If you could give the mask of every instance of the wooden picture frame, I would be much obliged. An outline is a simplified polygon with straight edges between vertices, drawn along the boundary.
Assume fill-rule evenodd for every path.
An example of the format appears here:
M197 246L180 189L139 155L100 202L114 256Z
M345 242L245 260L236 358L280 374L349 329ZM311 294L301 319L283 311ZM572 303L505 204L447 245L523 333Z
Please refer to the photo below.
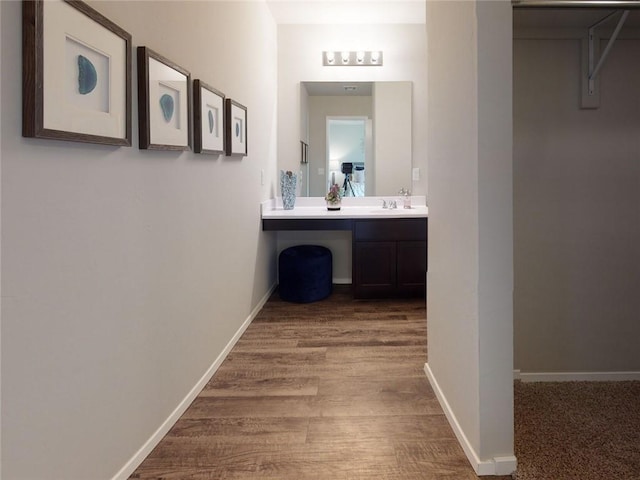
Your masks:
M208 154L223 154L225 151L225 95L197 78L193 83L193 87L194 131L194 152Z
M22 136L29 137L123 146L131 146L131 35L120 27L80 0L25 0L22 4L23 105Z
M248 155L247 126L247 108L234 100L227 98L225 101L225 127L226 135L225 142L226 156L242 157Z
M169 150L189 150L191 146L191 120L190 116L191 100L191 77L189 72L180 66L145 46L138 46L137 51L138 80L139 134L139 149Z

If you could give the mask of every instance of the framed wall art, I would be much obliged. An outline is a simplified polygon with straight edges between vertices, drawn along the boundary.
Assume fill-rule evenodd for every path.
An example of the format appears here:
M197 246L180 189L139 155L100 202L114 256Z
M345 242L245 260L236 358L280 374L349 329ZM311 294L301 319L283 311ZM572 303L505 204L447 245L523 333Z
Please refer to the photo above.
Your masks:
M232 99L227 98L225 101L225 124L226 133L225 144L227 156L245 156L248 154L247 141L247 108Z
M193 81L194 115L194 153L221 154L225 152L224 108L225 95L217 90L198 79Z
M139 149L176 150L189 150L191 145L191 123L190 119L191 93L191 77L188 71L150 49L145 46L137 47L139 126Z
M83 2L75 0L32 0L22 2L23 68L23 115L22 136L124 146L131 146L131 35Z

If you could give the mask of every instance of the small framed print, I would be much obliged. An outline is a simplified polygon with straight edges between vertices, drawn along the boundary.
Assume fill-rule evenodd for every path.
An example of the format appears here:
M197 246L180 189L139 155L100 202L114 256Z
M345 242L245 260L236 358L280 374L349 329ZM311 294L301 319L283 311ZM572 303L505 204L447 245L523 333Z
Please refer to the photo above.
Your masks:
M23 115L22 136L122 146L131 146L131 35L80 0L26 0L22 2L23 68Z
M217 90L198 79L193 81L194 115L194 153L217 154L221 154L225 152L224 108L225 95Z
M146 47L142 46L137 48L138 75L139 134L139 149L174 150L189 150L191 145L191 123L190 119L191 95L191 78L189 72L161 55Z
M247 108L232 99L227 98L225 101L225 127L226 131L225 146L227 156L245 156L248 154L247 139Z

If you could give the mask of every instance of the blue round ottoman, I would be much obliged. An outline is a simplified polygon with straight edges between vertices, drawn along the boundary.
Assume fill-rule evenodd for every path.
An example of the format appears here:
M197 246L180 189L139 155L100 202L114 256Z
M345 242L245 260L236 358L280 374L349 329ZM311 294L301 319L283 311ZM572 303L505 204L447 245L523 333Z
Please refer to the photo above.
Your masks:
M308 303L324 299L332 293L332 253L327 247L312 245L298 245L283 250L279 256L279 295L282 300L298 303Z

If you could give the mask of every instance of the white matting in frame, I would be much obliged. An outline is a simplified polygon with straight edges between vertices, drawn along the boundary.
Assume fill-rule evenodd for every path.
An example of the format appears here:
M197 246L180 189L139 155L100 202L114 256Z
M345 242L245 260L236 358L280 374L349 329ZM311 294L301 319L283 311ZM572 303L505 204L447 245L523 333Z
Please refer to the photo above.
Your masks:
M189 146L188 114L188 76L176 70L152 57L149 57L149 105L150 139L151 144L179 146Z
M210 86L199 79L193 81L194 135L194 152L206 154L220 154L224 153L225 143L225 120L224 107L225 95L221 92Z
M60 1L44 1L43 6L43 128L81 134L120 138L127 138L127 65L126 60L129 46L125 40L67 3ZM82 92L82 83L86 83L86 73L90 68L92 79ZM83 81L81 69L84 69L85 76Z
M224 149L224 132L223 128L224 98L208 89L201 89L202 100L201 105L202 131L202 150L214 151L222 153Z
M226 155L231 156L245 156L248 154L247 141L247 108L231 99L226 99Z

